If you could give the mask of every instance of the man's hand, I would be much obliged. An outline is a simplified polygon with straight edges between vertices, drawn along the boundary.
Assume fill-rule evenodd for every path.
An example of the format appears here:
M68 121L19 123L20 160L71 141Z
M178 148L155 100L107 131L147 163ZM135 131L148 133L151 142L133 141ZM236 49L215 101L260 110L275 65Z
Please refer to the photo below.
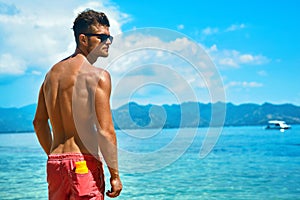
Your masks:
M106 194L108 196L111 198L115 198L115 197L119 196L120 193L122 189L122 184L119 176L113 178L112 177L110 178L111 190L107 191Z

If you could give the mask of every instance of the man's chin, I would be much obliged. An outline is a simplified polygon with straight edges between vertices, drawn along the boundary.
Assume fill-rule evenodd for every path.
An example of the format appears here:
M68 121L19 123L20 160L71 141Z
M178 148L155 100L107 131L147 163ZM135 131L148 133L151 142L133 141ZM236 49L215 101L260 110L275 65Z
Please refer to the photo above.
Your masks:
M108 57L109 54L107 53L103 53L99 54L98 55L96 54L89 54L89 57L95 60L96 60L100 57Z
M102 53L97 57L108 57L109 53L107 52L108 53L104 52L106 53Z

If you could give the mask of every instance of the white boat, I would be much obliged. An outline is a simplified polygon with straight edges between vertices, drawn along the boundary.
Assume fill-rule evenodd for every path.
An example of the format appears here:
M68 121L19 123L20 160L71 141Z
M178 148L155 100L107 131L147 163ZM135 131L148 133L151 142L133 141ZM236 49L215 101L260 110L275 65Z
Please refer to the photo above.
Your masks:
M269 122L268 120L268 125L264 128L269 129L289 129L292 127L289 125L287 125L285 121L277 120L270 120Z

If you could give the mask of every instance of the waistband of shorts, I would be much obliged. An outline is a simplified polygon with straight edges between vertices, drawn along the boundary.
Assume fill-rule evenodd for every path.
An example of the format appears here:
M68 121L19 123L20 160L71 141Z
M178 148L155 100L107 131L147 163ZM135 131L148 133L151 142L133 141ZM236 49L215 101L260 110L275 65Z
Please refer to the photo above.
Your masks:
M97 160L101 162L100 157L99 155L88 154L76 153L64 153L60 154L52 154L48 155L48 159L51 160L58 160L75 159L83 159L88 161L89 160Z

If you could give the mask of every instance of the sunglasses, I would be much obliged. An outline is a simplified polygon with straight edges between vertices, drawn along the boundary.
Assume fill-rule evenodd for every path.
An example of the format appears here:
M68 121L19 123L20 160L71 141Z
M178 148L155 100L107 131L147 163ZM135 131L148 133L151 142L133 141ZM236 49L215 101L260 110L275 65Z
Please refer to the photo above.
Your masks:
M84 33L84 35L89 36L96 36L102 41L100 42L105 42L108 38L112 44L113 38L114 37L106 34L100 34L88 33Z

